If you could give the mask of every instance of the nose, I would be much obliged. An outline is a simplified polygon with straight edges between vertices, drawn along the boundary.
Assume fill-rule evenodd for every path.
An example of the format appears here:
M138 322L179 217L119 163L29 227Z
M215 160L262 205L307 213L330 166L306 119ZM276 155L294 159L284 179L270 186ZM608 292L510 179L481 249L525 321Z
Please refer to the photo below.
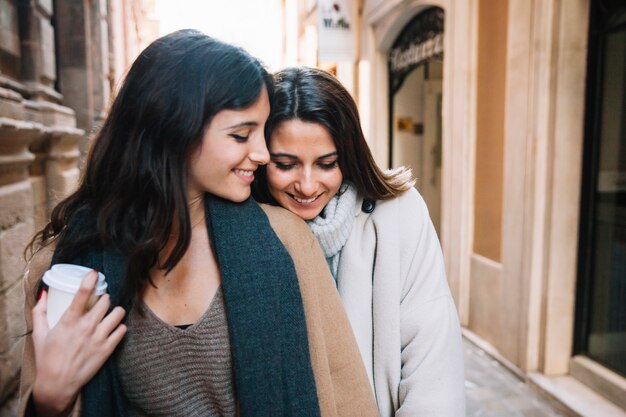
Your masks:
M250 145L249 159L258 165L265 165L269 163L270 157L268 149L265 142L264 135L260 134L262 135L257 135L257 137L251 140Z
M304 169L301 174L298 180L295 184L295 190L303 196L308 197L314 195L317 190L317 183L310 169Z

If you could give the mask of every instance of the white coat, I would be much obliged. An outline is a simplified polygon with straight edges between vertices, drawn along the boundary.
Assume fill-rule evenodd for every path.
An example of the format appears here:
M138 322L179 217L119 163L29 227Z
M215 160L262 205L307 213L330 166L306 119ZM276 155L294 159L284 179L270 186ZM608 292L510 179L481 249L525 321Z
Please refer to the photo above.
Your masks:
M362 197L358 201L355 221L350 235L340 255L337 279L339 293L353 328L361 354L374 390L381 417L461 417L465 416L463 354L460 328L458 317L446 278L440 245L423 199L414 188L397 198L376 202L373 213L366 213L361 209Z

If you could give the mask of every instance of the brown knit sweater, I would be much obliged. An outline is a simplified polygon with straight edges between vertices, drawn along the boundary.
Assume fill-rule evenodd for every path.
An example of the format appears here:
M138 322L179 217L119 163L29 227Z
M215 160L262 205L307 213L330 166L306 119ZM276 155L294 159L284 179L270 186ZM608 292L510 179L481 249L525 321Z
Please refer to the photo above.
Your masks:
M151 417L162 416L219 416L228 417L236 415L236 404L228 327L222 292L220 287L208 309L196 323L184 329L165 323L144 304L137 304L131 309L127 322L129 330L117 354L120 383L131 408L131 415Z

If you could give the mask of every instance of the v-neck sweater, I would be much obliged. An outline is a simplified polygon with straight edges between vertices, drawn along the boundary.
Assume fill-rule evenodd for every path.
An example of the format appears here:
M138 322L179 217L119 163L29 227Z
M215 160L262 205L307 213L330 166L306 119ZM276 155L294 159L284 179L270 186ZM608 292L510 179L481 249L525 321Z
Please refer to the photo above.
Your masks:
M198 321L184 329L164 322L146 304L136 304L130 311L127 323L129 330L118 352L117 359L120 383L130 406L130 414L143 417L170 416L221 416L228 417L237 415L230 341L222 290L220 286L207 310Z

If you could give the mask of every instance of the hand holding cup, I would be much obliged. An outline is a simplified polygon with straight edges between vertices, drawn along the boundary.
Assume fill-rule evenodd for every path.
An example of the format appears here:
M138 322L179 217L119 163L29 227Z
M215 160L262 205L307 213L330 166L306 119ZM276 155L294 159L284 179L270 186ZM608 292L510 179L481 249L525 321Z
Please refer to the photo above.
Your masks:
M98 280L98 274L93 270L82 279L79 287L69 306L54 327L50 328L47 315L48 295L44 290L40 299L33 310L33 329L32 336L35 354L36 374L32 392L33 401L38 415L47 416L61 415L70 409L82 387L92 378L110 356L128 329L121 322L125 313L124 309L117 307L107 314L110 304L109 294L103 294L89 310L89 304Z
M71 264L55 264L45 273L42 279L48 288L47 314L49 327L53 328L59 320L63 313L67 310L80 286L83 279L92 269L83 266ZM106 293L107 285L105 277L102 273L98 272L98 278L93 292L89 300L88 308L92 308L98 298Z

